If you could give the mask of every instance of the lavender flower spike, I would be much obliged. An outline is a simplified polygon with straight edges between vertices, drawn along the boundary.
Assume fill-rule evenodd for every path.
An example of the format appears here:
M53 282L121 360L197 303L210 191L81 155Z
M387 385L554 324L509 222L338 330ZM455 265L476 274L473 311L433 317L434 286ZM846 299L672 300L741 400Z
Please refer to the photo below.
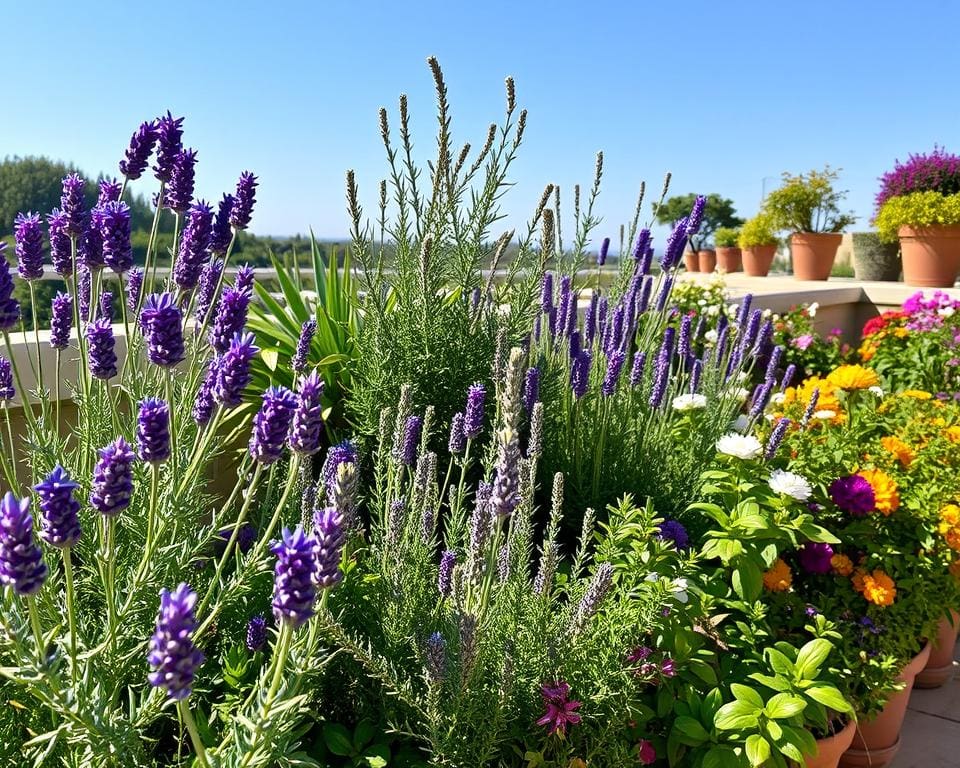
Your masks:
M122 202L111 202L99 209L100 233L103 240L103 259L106 265L116 274L123 274L133 267L133 255L131 241L131 222L129 205Z
M452 593L453 579L453 572L456 562L456 552L452 550L445 550L441 557L438 575L438 590L442 597L450 597Z
M171 448L169 428L169 406L165 401L154 398L148 398L140 403L136 428L137 448L137 455L140 460L149 463L162 463L170 457Z
M186 583L182 583L172 592L163 588L160 593L160 606L155 631L151 639L147 659L153 670L147 677L151 685L164 689L171 699L179 701L190 696L196 671L206 658L195 646L192 636L197 627L194 612L197 596Z
M214 390L219 372L219 359L215 357L210 359L205 376L197 393L192 411L192 417L199 426L207 425L212 417L215 405Z
M72 329L73 311L73 301L70 295L59 291L52 301L50 327L50 344L53 349L62 350L68 346Z
M273 543L271 551L277 558L275 568L273 602L273 612L277 621L293 628L299 627L313 615L313 606L316 595L313 581L316 569L316 542L313 537L305 534L302 527L298 526L293 532L285 528L282 533L282 539Z
M615 392L626 358L626 353L620 349L612 353L608 359L608 363L607 368L601 389L603 396L607 397L611 396Z
M19 213L14 221L15 249L18 266L18 273L23 280L38 280L43 274L43 234L40 214L30 213L25 214Z
M144 281L144 270L138 267L135 267L129 271L127 275L126 296L127 308L131 311L135 311L139 303Z
M74 492L80 487L61 466L57 465L51 473L33 488L38 500L42 528L40 536L48 545L58 548L71 548L82 535L78 517L80 504L74 497Z
M212 253L222 256L226 254L233 235L230 224L230 216L234 203L234 196L225 193L218 206L218 210L213 227L210 243L210 249Z
M343 549L346 539L346 528L343 517L335 507L328 507L317 512L314 517L315 557L314 583L321 589L331 589L342 581L343 573L340 567Z
M133 450L121 436L115 442L98 451L100 458L95 467L89 500L92 507L105 516L115 516L129 505L133 494L133 476L132 469L134 458Z
M244 264L237 268L234 283L234 288L240 291L244 291L252 294L255 280L255 270L248 264Z
M249 453L255 461L268 465L278 460L282 453L297 403L297 399L293 392L284 387L270 387L264 393L260 409L254 418L251 436L249 443Z
M446 643L439 632L434 632L430 636L427 642L426 653L426 673L429 682L433 684L441 682L445 675L446 671Z
M466 439L464 433L464 416L463 412L457 412L451 419L450 433L448 441L448 452L452 455L458 455L464 452L466 444Z
M308 319L302 324L295 352L291 360L291 365L292 369L295 374L302 374L306 369L308 361L311 344L317 329L317 325L316 321L312 319Z
M140 324L146 343L146 352L148 360L155 365L166 368L173 367L185 358L185 352L182 328L182 315L171 293L163 294L152 294L146 298L140 318Z
M196 151L192 149L182 149L175 156L165 192L164 205L176 213L182 214L186 212L190 206L193 196L195 185L195 179Z
M0 243L0 281L0 331L8 331L17 325L20 319L20 303L13 297L14 285L9 266L3 254L6 248L6 243Z
M10 361L6 358L0 355L0 401L10 401L15 395L15 391L12 367Z
M42 559L42 552L33 537L33 519L29 510L30 498L18 499L8 491L0 503L0 583L11 586L16 593L23 596L32 595L39 591L47 575L47 568Z
M262 650L266 646L267 638L266 618L262 615L256 615L251 618L247 624L246 639L246 646L248 650L254 653Z
M141 177L147 167L149 158L152 153L158 137L156 121L142 122L136 132L131 137L129 146L125 152L124 157L119 164L119 172L129 180L135 180Z
M602 266L605 264L610 246L610 237L603 238L597 257L597 265Z
M791 419L781 418L772 431L765 448L764 457L768 461L774 458L782 442L791 423Z
M85 333L88 347L89 368L92 376L97 379L106 380L117 375L117 358L115 352L115 341L111 322L104 318L100 318L87 326Z
M171 177L175 159L182 147L181 143L183 118L173 118L172 114L168 111L166 115L159 118L156 122L157 141L156 162L154 169L156 178L162 182L169 182Z
M61 209L66 217L66 233L72 237L78 237L83 233L86 218L84 210L84 194L86 183L84 179L74 172L65 176L62 182Z
M254 343L254 337L252 333L238 334L234 335L229 348L220 360L216 382L213 391L215 401L229 408L235 407L241 404L244 390L251 378L250 367L253 358L259 350Z
M613 574L613 567L608 563L602 563L598 567L588 588L577 608L573 620L574 631L579 631L586 625L587 621L595 615L600 605L612 586Z
M400 463L408 467L413 466L416 460L416 452L420 440L423 423L423 419L418 416L410 416L405 423L402 441L399 452L394 455L394 459Z
M51 263L56 273L65 277L73 274L74 266L71 251L71 244L70 237L66 230L67 226L66 216L58 209L54 209L51 213L47 215L48 233L51 250Z
M530 367L526 372L525 377L523 395L523 407L529 418L532 413L533 407L539 399L540 383L540 370L536 367Z
M501 431L499 438L498 459L494 469L493 489L490 499L490 507L493 515L502 518L507 517L513 513L520 501L519 491L520 457L519 443L516 434L508 428Z
M359 460L357 448L351 440L344 440L328 449L327 456L321 469L321 479L328 495L332 497L339 466L345 463L357 464Z
M199 281L199 287L196 294L196 307L194 316L197 322L197 333L207 319L213 304L220 275L225 263L219 259L212 259L203 268Z
M293 414L289 440L291 450L302 455L312 455L320 450L323 426L322 407L322 397L324 390L324 382L315 370L301 384L296 408Z
M251 296L249 292L231 288L224 291L215 317L209 333L209 342L216 352L221 354L225 352L235 334L242 332L246 323L249 304Z
M249 225L255 200L255 190L257 186L257 178L252 172L243 172L237 184L234 202L230 215L230 225L237 230L245 230Z
M189 291L196 287L205 264L210 258L209 246L213 221L213 215L211 207L203 201L199 201L189 209L174 268L174 282L182 291Z
M484 409L486 394L485 386L481 383L477 382L468 387L466 408L464 414L464 435L469 440L477 438L482 432L484 421Z

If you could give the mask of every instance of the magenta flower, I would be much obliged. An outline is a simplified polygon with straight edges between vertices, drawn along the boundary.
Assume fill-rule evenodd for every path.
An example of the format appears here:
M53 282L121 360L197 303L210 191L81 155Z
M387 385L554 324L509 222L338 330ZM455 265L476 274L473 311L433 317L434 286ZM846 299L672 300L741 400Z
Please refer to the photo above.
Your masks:
M650 765L654 763L657 756L656 751L652 743L645 739L639 742L638 747L638 760L643 765Z
M834 550L829 544L817 542L807 542L799 549L798 560L802 568L809 573L816 574L825 574L831 571L831 559L834 554Z
M865 516L874 510L876 506L875 492L869 482L859 474L854 474L838 478L830 484L829 493L835 505L842 510L858 517Z
M581 715L575 711L581 707L581 701L569 700L570 686L565 682L561 681L550 684L543 684L540 689L546 711L542 717L537 720L537 725L548 726L548 736L558 732L561 738L565 736L568 725L575 725L581 722Z
M814 337L810 334L804 334L793 339L792 344L794 347L803 351L807 350L814 342Z

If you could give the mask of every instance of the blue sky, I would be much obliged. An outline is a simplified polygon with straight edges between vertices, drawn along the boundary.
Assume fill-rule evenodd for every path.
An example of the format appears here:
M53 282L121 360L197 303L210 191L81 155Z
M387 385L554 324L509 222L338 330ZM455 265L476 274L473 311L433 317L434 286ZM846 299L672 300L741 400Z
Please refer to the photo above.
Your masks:
M198 194L212 199L233 185L240 171L251 168L262 180L252 230L264 234L288 234L313 228L321 236L341 237L347 230L342 179L347 168L356 168L366 209L374 211L375 189L386 168L377 125L377 108L385 104L394 116L399 93L409 94L416 142L425 155L433 147L433 87L424 59L434 53L444 67L453 109L453 138L481 144L487 124L503 113L503 76L515 76L519 104L529 109L529 126L504 204L513 226L529 214L546 182L558 182L569 203L574 182L589 185L596 149L605 150L606 173L598 211L605 218L600 235L612 235L630 214L641 178L657 188L665 171L673 171L674 192L717 192L732 198L743 216L755 212L764 183L769 190L784 169L799 172L828 163L843 170L841 183L865 229L878 176L898 157L931 148L935 142L960 152L955 45L960 6L950 0L902 2L716 2L689 0L681 4L634 2L338 2L57 3L38 1L5 3L0 58L7 96L0 124L0 154L42 154L73 162L91 174L113 171L135 125L167 109L186 116L185 142L199 150ZM135 189L154 192L145 178Z

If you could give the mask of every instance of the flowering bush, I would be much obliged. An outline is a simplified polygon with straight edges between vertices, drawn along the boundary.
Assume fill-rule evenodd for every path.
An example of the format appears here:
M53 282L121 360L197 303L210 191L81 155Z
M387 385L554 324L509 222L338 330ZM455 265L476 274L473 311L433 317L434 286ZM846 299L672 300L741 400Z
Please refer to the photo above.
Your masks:
M818 310L818 303L791 308L787 313L773 315L774 329L774 342L784 348L783 363L787 366L791 365L802 375L811 376L817 374L824 374L839 365L849 353L849 348L841 342L841 329L833 329L824 336L819 333L814 324L814 319Z
M960 194L945 195L938 192L929 191L913 193L890 198L878 212L875 221L881 239L888 242L897 242L900 228L905 226L917 228L960 225Z
M896 161L893 170L887 172L880 178L881 186L875 198L875 208L878 215L887 202L893 198L906 196L918 193L934 192L944 197L960 193L960 156L949 153L942 147L935 146L929 154L910 154L906 163Z

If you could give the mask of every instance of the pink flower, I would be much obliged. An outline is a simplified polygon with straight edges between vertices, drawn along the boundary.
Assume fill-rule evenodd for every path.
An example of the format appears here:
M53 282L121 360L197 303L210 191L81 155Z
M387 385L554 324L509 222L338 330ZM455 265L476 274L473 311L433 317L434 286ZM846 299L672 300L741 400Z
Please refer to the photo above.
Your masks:
M657 755L654 747L650 741L644 739L639 742L638 747L638 759L642 765L651 765L656 759Z
M673 659L667 658L660 664L660 674L664 677L670 678L676 675L675 663Z
M549 726L548 736L558 732L561 737L565 736L567 725L575 725L581 723L581 716L575 711L581 706L581 702L568 700L570 687L566 682L561 681L550 684L542 684L541 693L546 710L543 716L537 721L537 725Z
M809 348L814 341L814 337L810 334L805 334L795 338L792 343L797 348L801 350L805 350Z

